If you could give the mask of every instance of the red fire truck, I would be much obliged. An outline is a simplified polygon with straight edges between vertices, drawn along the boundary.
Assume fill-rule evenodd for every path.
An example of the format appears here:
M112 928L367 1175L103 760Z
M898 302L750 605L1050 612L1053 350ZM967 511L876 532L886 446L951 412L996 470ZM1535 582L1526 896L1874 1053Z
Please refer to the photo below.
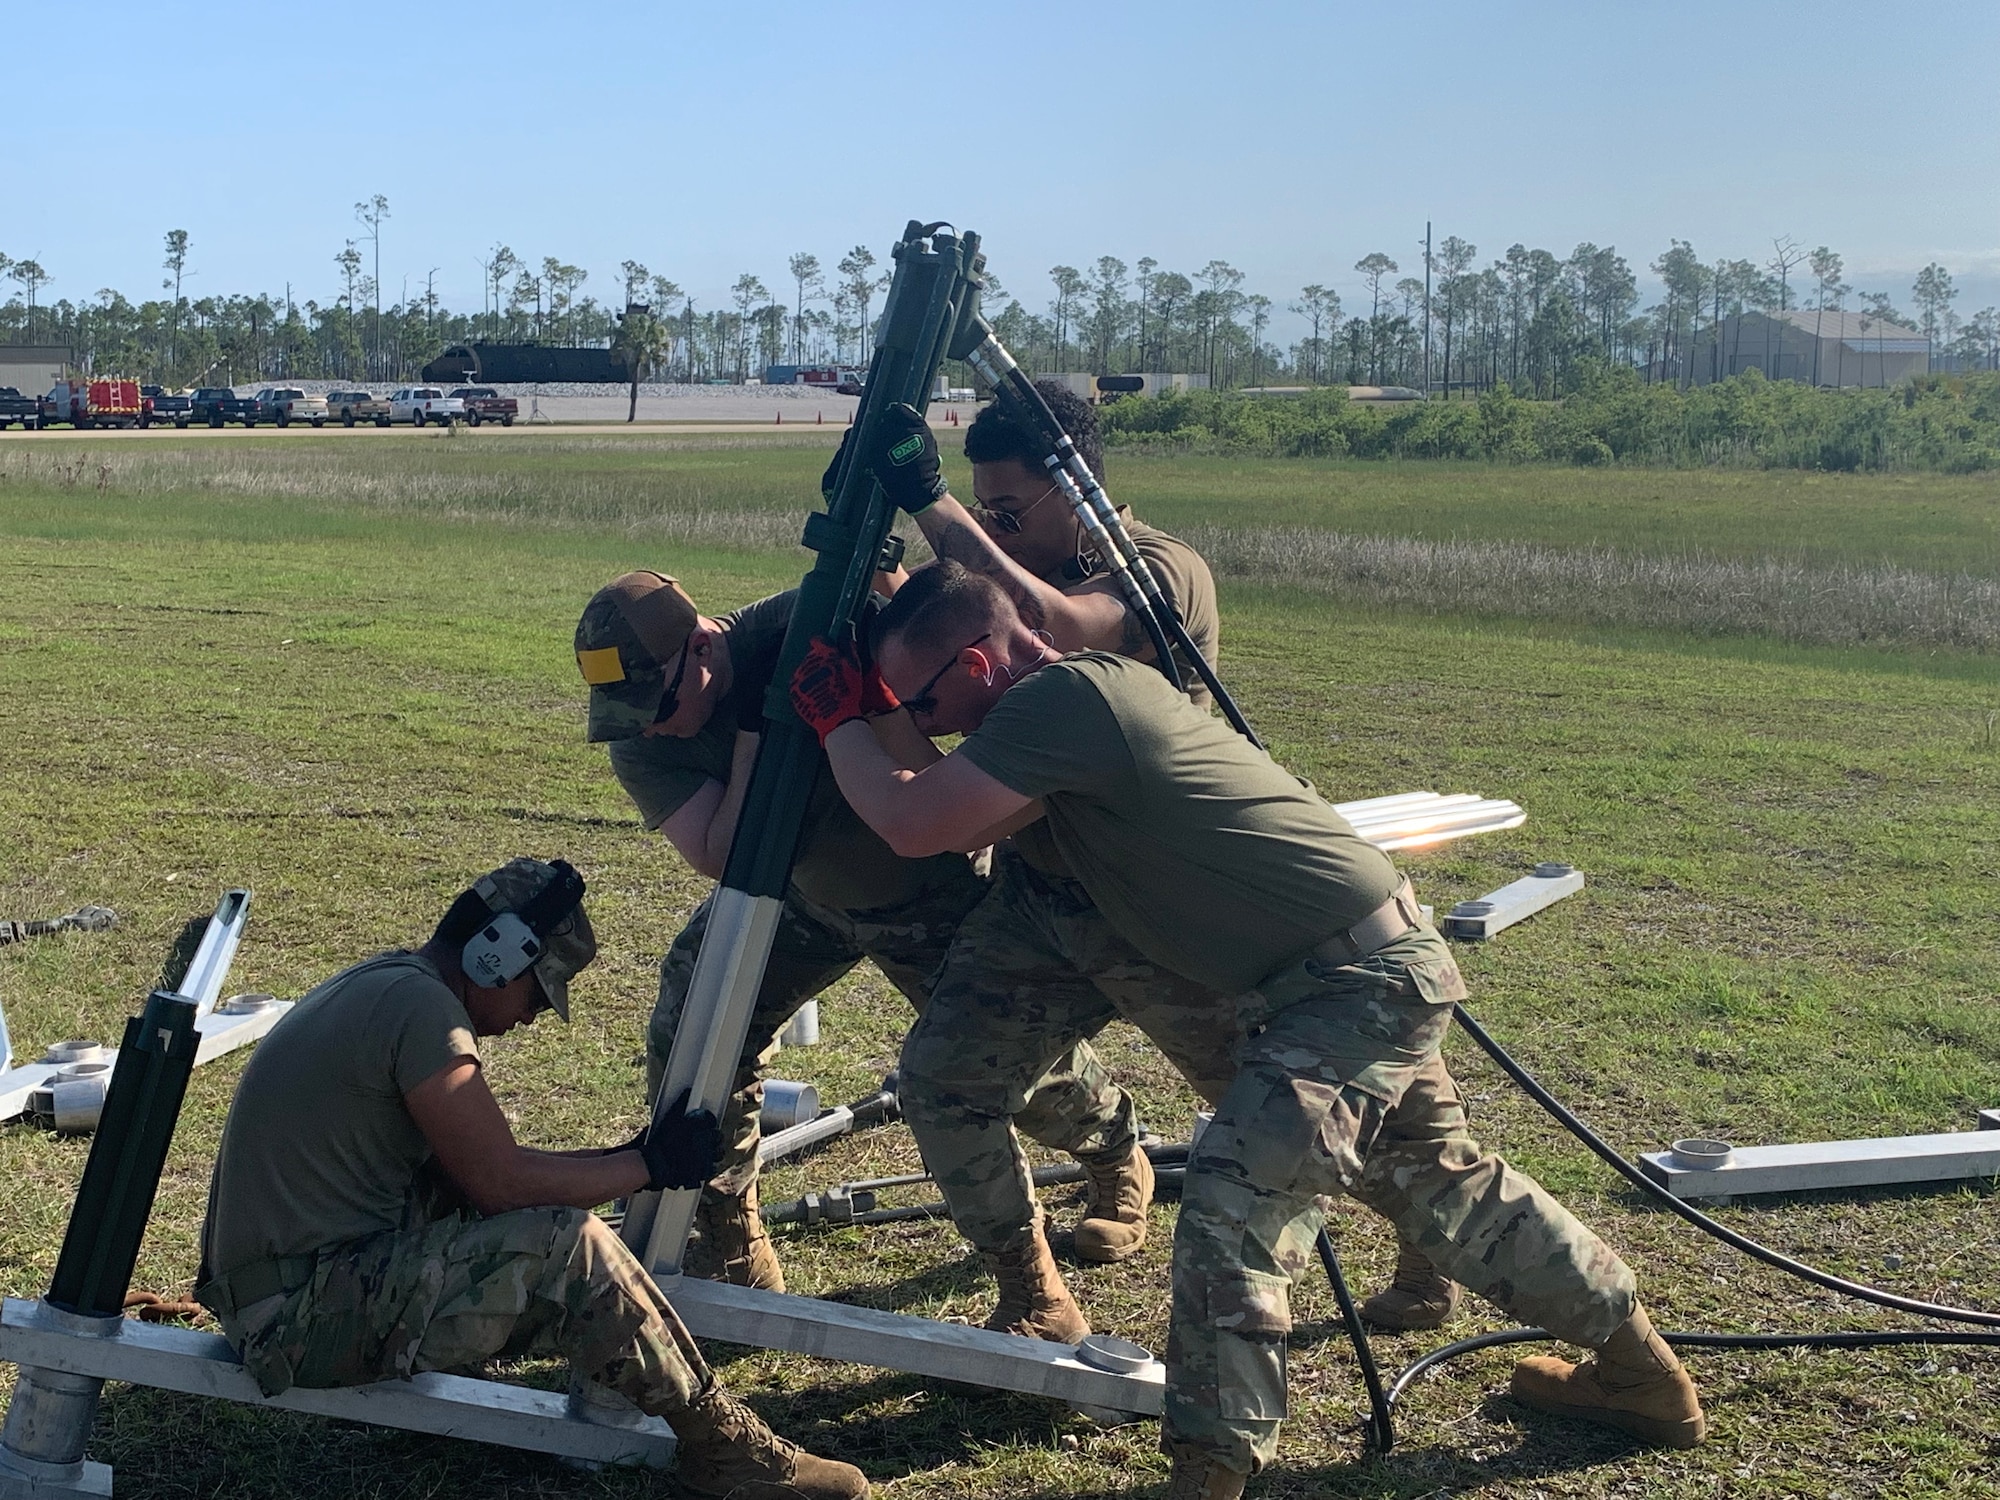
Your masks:
M131 379L93 379L58 382L41 404L41 425L66 422L78 428L138 426L144 413L139 383Z

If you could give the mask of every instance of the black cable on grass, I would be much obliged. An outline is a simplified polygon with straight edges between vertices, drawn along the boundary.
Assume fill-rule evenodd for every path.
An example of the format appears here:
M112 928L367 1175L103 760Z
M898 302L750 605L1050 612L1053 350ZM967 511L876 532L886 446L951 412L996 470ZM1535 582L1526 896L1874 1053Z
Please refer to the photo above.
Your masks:
M1938 1304L1903 1296L1829 1273L1772 1249L1732 1229L1686 1203L1655 1182L1556 1099L1516 1061L1459 1005L1454 1016L1466 1032L1531 1098L1616 1171L1682 1219L1745 1254L1790 1275L1857 1300L1919 1316L2000 1329L2000 1313Z
M2000 1313L1927 1302L1906 1297L1829 1273L1772 1249L1732 1229L1686 1203L1655 1182L1554 1097L1460 1006L1454 1012L1460 1026L1532 1099L1617 1172L1694 1227L1750 1257L1794 1277L1860 1301L1923 1317L2000 1329ZM1660 1336L1673 1347L1751 1350L1787 1348L1871 1348L1910 1345L2000 1347L2000 1332L1949 1331L1845 1331L1787 1334L1729 1334L1664 1330ZM1390 1385L1380 1405L1390 1409L1415 1380L1449 1361L1478 1350L1518 1343L1548 1341L1557 1337L1540 1328L1518 1328L1473 1336L1436 1349L1404 1369ZM1369 1440L1385 1454L1394 1438L1378 1443L1377 1435L1390 1433L1380 1416L1371 1418ZM1378 1388L1370 1381L1371 1407ZM1371 1363L1364 1361L1364 1378L1370 1373Z

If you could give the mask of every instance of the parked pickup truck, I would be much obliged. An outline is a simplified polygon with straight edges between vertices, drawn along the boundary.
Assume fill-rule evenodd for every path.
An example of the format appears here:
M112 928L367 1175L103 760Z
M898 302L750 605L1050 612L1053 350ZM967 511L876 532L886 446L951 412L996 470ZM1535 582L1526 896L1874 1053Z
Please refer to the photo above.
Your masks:
M493 388L468 386L454 389L450 394L464 403L467 424L477 426L486 421L497 421L504 426L512 426L518 414L518 403L514 398L501 396Z
M391 420L395 422L409 422L421 428L427 421L450 426L466 416L465 401L456 397L448 397L441 389L433 387L413 387L396 390L390 397Z
M15 387L0 387L0 431L17 422L26 430L36 430L40 424L40 402L36 397L22 395Z
M172 422L177 428L186 428L190 423L191 400L188 396L169 393L161 385L141 385L142 406L141 427L147 427L154 423Z
M293 421L308 422L315 428L322 427L327 420L328 404L324 397L310 396L298 388L264 388L254 399L254 413L245 425L253 425L257 421L271 421L280 427L288 427Z
M232 388L198 388L190 399L190 420L197 423L204 422L212 428L220 428L227 422L241 422L248 426L255 425L255 399L237 397Z
M390 426L391 408L388 402L364 390L334 390L326 398L329 419L338 419L344 426L353 427L359 422L371 421L381 427Z

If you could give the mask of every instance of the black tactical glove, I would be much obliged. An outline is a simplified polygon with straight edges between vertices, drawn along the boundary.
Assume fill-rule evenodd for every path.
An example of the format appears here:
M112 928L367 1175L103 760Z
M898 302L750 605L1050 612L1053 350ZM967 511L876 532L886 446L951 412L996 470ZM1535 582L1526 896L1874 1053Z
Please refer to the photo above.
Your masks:
M647 1189L655 1192L673 1189L694 1189L703 1187L713 1172L720 1147L720 1134L718 1118L708 1110L686 1113L691 1091L685 1089L638 1139L637 1148L644 1158L649 1174Z
M949 488L941 473L937 443L925 418L907 403L895 403L881 414L873 450L862 456L889 498L909 515L918 515L946 493Z

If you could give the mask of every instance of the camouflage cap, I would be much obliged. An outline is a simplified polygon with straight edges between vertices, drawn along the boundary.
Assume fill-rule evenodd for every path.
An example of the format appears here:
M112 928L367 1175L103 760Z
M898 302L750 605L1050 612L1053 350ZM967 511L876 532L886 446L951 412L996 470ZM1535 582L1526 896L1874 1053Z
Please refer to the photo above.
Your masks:
M593 929L580 902L549 934L543 951L530 968L550 1006L567 1022L569 1018L568 989L570 979L592 962L597 953ZM494 911L523 911L559 874L552 864L520 856L481 878L472 887Z
M595 594L587 604L577 626L574 644L579 667L591 693L586 738L593 743L636 737L654 722L667 681L666 665L682 650L699 619L695 606L673 577L644 570L625 573Z

